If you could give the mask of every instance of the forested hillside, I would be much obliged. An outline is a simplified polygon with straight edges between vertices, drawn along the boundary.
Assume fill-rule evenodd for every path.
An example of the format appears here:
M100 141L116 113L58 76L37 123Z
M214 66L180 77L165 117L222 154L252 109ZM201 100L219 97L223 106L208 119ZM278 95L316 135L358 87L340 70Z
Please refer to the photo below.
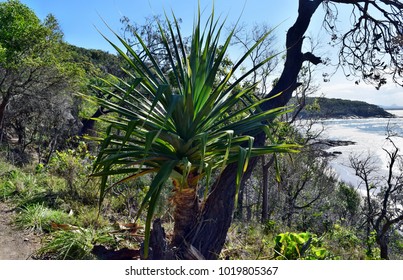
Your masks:
M315 98L313 97L306 97L306 107L300 113L300 118L324 118L322 119L331 118L389 118L393 117L393 114L389 113L379 106L371 104L361 101L355 101L339 99L334 99L322 97Z
M68 48L71 52L73 61L85 69L88 74L92 75L103 76L101 75L111 74L119 77L123 76L122 65L122 60L116 54L112 54L101 50L89 49L84 48L71 45L68 45Z
M15 1L2 4L0 36L0 141L7 149L6 158L17 164L25 164L35 161L39 163L47 163L57 150L65 149L76 145L74 137L82 134L83 130L87 128L89 119L97 112L98 106L85 102L78 94L91 94L90 84L101 78L108 79L109 75L123 76L118 56L98 50L88 50L70 45L63 40L63 33L56 18L49 14L42 23L32 11ZM14 12L20 13L21 17L11 18ZM90 120L90 129L94 125Z

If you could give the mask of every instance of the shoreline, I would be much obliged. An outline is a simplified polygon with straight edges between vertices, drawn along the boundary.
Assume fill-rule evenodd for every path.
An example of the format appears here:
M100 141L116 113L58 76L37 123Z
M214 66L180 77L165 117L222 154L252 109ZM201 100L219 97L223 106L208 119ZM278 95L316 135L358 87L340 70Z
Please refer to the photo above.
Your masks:
M358 143L353 141L347 140L342 140L322 139L318 139L316 142L309 144L310 146L319 151L320 151L320 155L326 157L335 157L343 153L340 151L333 151L331 152L325 151L331 148L338 147L340 147L352 145L356 145Z

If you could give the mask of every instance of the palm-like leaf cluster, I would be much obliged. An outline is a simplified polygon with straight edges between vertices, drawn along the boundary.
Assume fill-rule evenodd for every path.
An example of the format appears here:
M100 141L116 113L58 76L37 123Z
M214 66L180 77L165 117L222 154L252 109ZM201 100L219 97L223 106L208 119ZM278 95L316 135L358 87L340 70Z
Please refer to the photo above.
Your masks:
M115 78L116 82L106 81L107 87L94 87L108 97L96 100L100 106L113 113L102 120L110 123L105 136L101 140L101 148L95 164L94 175L102 177L101 198L108 192L108 178L114 175L124 175L124 180L132 179L150 173L155 173L139 212L148 206L146 225L146 244L148 240L151 221L162 189L169 178L173 180L176 191L191 189L197 190L202 178L207 188L212 171L222 169L230 163L238 162L237 182L239 183L250 157L277 152L286 152L296 147L288 144L275 144L257 148L253 147L255 134L267 129L268 120L272 119L283 112L283 108L265 112L259 110L259 105L267 100L254 102L249 98L255 86L241 88L241 81L256 68L251 69L236 80L234 74L251 51L262 41L264 37L234 65L230 72L219 80L219 69L228 49L234 30L226 38L224 42L219 41L224 26L214 19L214 11L202 29L199 10L189 49L183 42L178 23L174 15L172 23L166 18L168 25L168 32L160 26L161 35L171 69L161 69L157 59L150 53L139 35L135 34L147 57L143 60L122 38L115 34L125 51L107 39L127 62L127 80ZM167 38L176 38L172 42ZM263 65L266 61L255 67Z

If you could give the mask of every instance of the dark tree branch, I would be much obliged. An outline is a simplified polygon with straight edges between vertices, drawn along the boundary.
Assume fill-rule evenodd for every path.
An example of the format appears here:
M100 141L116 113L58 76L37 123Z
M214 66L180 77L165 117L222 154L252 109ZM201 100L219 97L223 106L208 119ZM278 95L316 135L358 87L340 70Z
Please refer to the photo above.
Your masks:
M374 1L370 0L299 0L298 16L293 26L288 30L286 40L286 58L283 71L276 84L266 97L276 97L261 105L261 110L268 110L286 105L292 97L292 93L301 85L298 81L298 76L304 62L319 64L322 60L311 53L302 53L302 47L305 34L310 24L311 18L321 3L327 10L324 25L333 36L334 43L340 47L339 58L339 64L352 74L359 77L365 81L374 83L377 88L386 82L384 75L389 74L393 77L394 81L398 83L403 73L402 68L402 47L395 46L395 39L402 35L402 11L403 5L401 1L385 0ZM235 176L236 164L230 164L214 184L200 216L198 225L194 230L195 234L191 244L197 249L208 259L213 259L217 257L225 241L226 234L231 223L235 196ZM333 10L329 6L336 7L336 4L349 4L354 6L353 16L357 17L356 21L349 32L340 36L336 35L337 9ZM266 136L263 132L256 136L255 146L265 144ZM245 179L251 174L256 162L250 162ZM379 18L370 14L374 9L380 12L384 18ZM367 174L362 174L368 183ZM370 191L369 185L367 185L368 195ZM385 9L380 4L386 5Z
M219 178L214 184L199 219L198 225L194 230L194 236L192 245L202 253L206 259L216 259L224 244L226 235L232 220L232 216L234 208L235 190L235 178L234 174L237 169L237 164L229 164L225 169ZM310 23L310 19L322 1L309 1L301 0L299 3L299 12L297 20L287 33L286 48L287 46L287 54L283 72L278 82L270 92L267 97L275 96L279 93L283 93L262 105L262 110L269 110L273 108L285 106L291 98L293 91L301 84L297 82L298 75L304 61L304 56L302 52L303 37ZM254 144L259 147L265 144L266 136L263 132L257 135ZM256 164L257 159L252 159L243 178L248 178Z
M311 63L315 65L317 65L323 62L321 58L316 56L310 52L307 52L303 54L303 61L306 61Z

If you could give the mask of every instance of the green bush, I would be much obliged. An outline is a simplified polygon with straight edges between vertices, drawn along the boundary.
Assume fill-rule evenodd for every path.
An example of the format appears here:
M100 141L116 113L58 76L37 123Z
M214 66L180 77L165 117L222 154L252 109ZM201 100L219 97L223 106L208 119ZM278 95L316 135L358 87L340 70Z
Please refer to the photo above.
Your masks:
M322 243L320 239L318 239L316 235L308 232L299 233L293 233L287 232L279 234L274 238L275 246L274 248L275 252L275 258L278 259L294 260L298 259L315 260L322 260L327 259L331 256L328 250L322 247Z
M103 216L99 214L98 208L81 206L77 211L77 214L76 223L78 226L85 227L85 228L92 227L96 229L101 228L108 227L109 223Z
M27 200L31 197L36 195L45 190L42 188L37 176L24 172L19 169L11 169L11 167L6 165L5 167L10 170L0 174L0 199L5 200L11 198L14 200L17 205L23 205L22 201Z
M73 194L77 194L78 189L85 186L88 178L88 174L90 174L92 169L92 164L93 158L88 151L85 143L81 141L76 149L70 149L63 151L56 151L55 155L52 157L47 166L47 170L52 174L56 175L64 179L67 187L69 191Z
M337 259L349 259L354 260L361 259L365 258L365 251L363 248L363 241L355 234L357 234L354 230L339 224L334 224L333 228L330 232L326 234L326 244L329 249L332 253Z

